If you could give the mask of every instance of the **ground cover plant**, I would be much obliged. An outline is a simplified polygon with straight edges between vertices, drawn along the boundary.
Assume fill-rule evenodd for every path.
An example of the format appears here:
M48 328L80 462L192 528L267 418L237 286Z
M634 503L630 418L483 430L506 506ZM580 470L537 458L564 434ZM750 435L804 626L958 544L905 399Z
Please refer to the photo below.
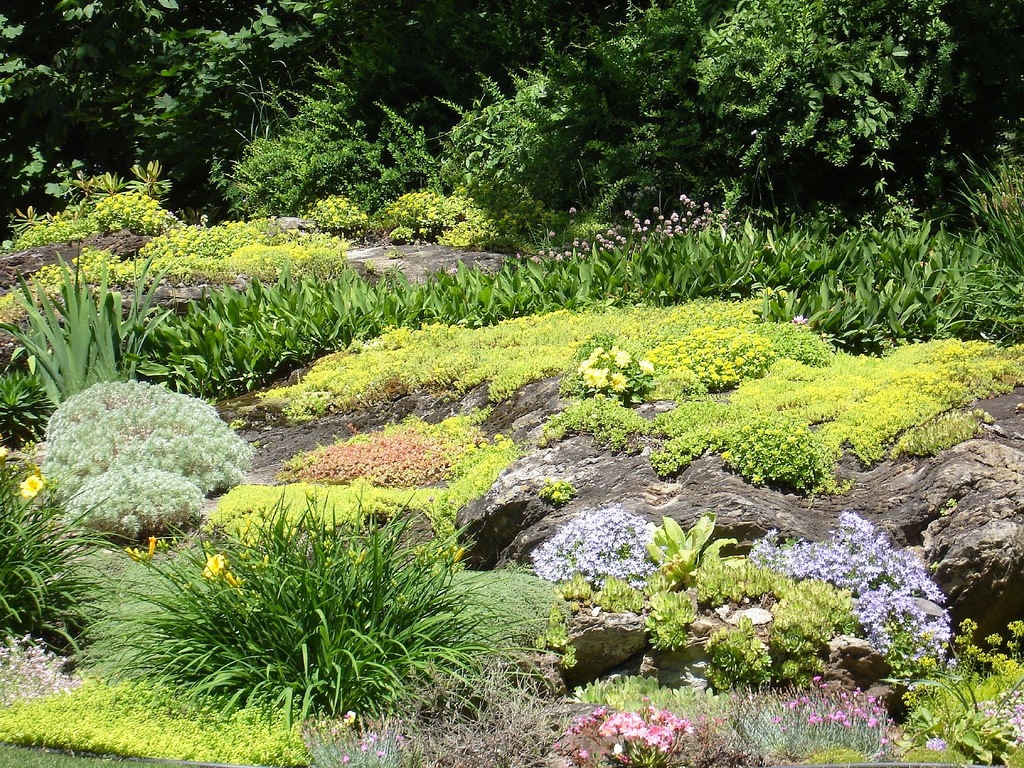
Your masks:
M318 499L325 521L387 520L406 512L423 513L439 535L453 532L456 512L489 489L503 469L519 455L519 447L500 433L488 441L472 417L453 417L433 425L414 418L373 433L359 435L296 456L288 463L282 479L292 481L279 486L240 485L223 496L209 519L210 526L238 530L272 514L282 497L291 508L301 509L306 496Z

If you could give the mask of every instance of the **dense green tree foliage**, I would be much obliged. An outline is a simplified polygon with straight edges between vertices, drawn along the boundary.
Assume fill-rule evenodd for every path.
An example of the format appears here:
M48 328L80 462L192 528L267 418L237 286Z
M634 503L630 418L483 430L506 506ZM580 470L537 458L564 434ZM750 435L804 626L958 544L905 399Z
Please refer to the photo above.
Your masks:
M716 197L751 207L800 212L828 204L848 213L873 208L889 194L931 204L962 171L964 154L983 160L1014 148L1024 106L1024 0L889 0L813 2L797 0L641 0L620 4L558 0L278 0L246 3L221 0L8 0L0 13L0 208L45 204L72 172L126 171L137 161L159 159L170 171L178 197L172 204L294 213L319 195L344 192L372 207L401 191L427 184L466 185L480 196L500 200L527 195L557 209L582 204L612 210L645 189Z

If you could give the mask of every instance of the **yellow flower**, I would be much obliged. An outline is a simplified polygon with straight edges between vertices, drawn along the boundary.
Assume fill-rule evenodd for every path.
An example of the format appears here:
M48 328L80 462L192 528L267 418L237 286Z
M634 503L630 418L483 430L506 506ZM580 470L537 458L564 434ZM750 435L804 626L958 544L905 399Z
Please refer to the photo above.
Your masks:
M583 375L584 383L588 386L594 389L602 389L606 387L608 383L608 373L607 369L598 369L590 368Z
M216 554L208 557L203 573L204 578L208 579L212 579L216 578L226 571L228 566L227 558L222 554Z
M617 348L613 348L614 359L617 367L624 368L629 365L632 359L630 353L624 350L618 350Z
M9 449L5 448L7 447L0 446L0 463L5 462L9 454Z
M654 366L650 361L646 359L641 359L638 364L640 370L644 373L649 374L653 374L654 370Z
M224 577L226 581L231 587L235 588L239 588L241 585L240 581L229 571L224 571Z
M616 372L611 375L610 380L612 390L616 392L622 392L626 389L628 382L625 376L621 372Z
M147 554L149 559L152 559L155 553L157 544L157 538L151 535L148 539L148 549Z
M20 483L20 493L23 498L28 499L32 499L45 487L45 481L40 474L36 473L29 476Z

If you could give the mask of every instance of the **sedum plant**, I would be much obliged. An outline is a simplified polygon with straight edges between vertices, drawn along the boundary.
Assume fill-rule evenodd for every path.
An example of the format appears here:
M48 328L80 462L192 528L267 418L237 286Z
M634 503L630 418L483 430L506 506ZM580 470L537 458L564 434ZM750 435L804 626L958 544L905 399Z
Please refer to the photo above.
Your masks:
M220 419L215 409L203 401L172 392L160 386L134 382L113 382L94 386L61 404L47 427L48 450L43 469L56 480L58 497L66 504L72 517L81 515L81 523L105 532L132 537L179 526L197 512L203 494L237 485L245 476L253 451Z
M750 619L744 616L740 618L737 627L718 629L708 638L706 649L708 657L708 681L718 692L738 687L757 688L768 683L771 677L771 659L768 647L761 639L757 637Z
M657 650L676 650L685 646L689 640L688 629L696 617L696 609L691 595L686 592L672 592L660 591L650 597L650 611L646 621L646 625L651 637L651 645Z
M644 603L644 596L642 592L623 580L613 577L608 577L600 590L594 596L594 601L597 606L610 613L621 613L626 612L641 613Z

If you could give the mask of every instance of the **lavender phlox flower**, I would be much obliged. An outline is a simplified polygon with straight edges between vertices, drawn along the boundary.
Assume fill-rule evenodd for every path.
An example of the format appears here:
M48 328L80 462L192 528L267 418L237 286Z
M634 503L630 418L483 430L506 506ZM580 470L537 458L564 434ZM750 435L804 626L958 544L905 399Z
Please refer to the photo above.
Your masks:
M640 587L655 567L648 555L647 545L652 539L654 524L641 517L631 514L620 504L613 504L606 507L585 511L560 527L553 537L536 549L532 556L535 572L539 577L554 582L566 581L578 574L594 585L600 587L608 577L614 577Z
M853 511L845 511L840 514L839 524L825 542L799 541L789 545L779 544L777 531L770 531L754 548L750 555L752 562L797 579L818 579L850 591L854 598L854 611L870 642L884 654L893 648L898 636L911 647L899 649L913 661L927 655L942 659L951 636L950 621L946 611L937 616L929 615L916 598L924 598L938 604L945 603L945 596L930 577L922 562L909 551L897 549L882 531Z

